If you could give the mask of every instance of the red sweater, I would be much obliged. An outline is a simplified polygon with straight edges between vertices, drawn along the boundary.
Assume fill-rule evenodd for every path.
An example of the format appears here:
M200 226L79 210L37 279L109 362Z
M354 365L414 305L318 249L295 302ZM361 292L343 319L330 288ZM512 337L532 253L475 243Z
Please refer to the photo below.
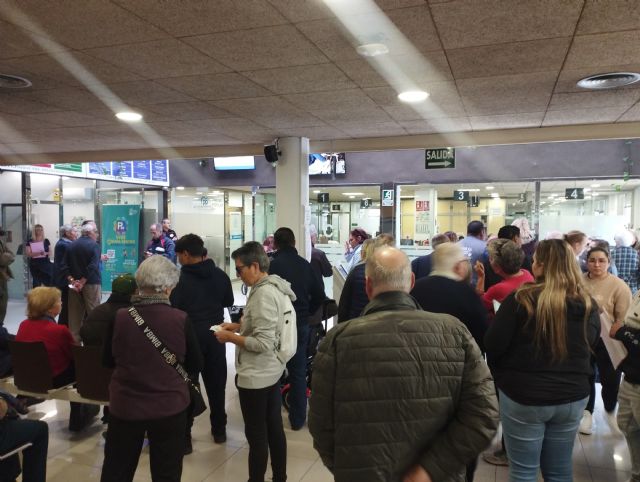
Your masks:
M64 325L60 325L49 319L37 319L39 320L26 319L20 325L15 340L23 342L35 342L40 341L44 342L48 355L54 377L64 371L72 362L72 352L71 347L75 342L68 328Z
M489 313L494 313L493 306L493 300L497 300L501 304L505 298L523 284L529 282L533 282L534 280L533 276L526 270L520 270L522 274L519 276L504 279L500 282L492 286L486 291L482 297L483 303Z

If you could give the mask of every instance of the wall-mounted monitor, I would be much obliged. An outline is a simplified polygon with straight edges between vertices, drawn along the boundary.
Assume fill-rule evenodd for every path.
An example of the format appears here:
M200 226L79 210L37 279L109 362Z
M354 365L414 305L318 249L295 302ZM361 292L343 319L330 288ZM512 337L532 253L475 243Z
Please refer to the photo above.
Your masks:
M255 170L255 163L254 156L234 156L232 157L214 157L213 162L215 171L251 170Z
M309 155L309 175L319 175L344 174L346 173L345 153L313 153Z

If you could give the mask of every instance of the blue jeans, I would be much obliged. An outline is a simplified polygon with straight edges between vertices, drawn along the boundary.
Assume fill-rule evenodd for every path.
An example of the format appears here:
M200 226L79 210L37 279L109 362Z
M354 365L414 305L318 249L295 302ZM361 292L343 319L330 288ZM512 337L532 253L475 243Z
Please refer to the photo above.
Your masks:
M299 429L305 424L307 409L307 383L306 379L307 365L307 349L309 334L309 327L306 317L301 323L298 319L297 328L297 349L296 353L287 364L288 375L290 384L289 399L289 420L293 429Z
M500 417L502 424L506 448L509 459L509 482L536 482L540 467L545 482L569 482L573 481L572 470L572 455L575 438L588 398L565 404L546 406L533 406L518 404L500 390L499 395Z

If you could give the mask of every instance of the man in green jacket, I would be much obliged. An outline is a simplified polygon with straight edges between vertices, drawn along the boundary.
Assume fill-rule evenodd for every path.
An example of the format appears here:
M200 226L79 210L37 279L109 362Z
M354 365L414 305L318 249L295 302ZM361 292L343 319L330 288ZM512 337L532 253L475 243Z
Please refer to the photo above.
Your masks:
M334 327L321 344L314 363L309 419L309 427L316 449L336 480L350 482L401 481L406 482L465 481L465 466L490 444L498 426L498 407L491 375L471 334L459 320L449 315L424 312L409 294L414 280L409 261L405 254L396 248L382 246L368 259L365 272L367 293L371 301L365 308L362 316Z
M7 310L8 302L8 280L14 277L9 266L15 260L15 256L11 250L6 245L4 241L0 238L0 326L3 325ZM6 233L0 229L0 236L4 237Z

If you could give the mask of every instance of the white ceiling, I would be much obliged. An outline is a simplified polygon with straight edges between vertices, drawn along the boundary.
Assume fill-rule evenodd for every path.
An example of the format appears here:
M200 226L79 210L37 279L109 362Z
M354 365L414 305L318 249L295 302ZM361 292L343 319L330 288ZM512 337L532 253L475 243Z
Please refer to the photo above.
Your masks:
M375 0L86 0L80 1L0 0L0 73L29 77L34 86L26 91L0 90L0 163L12 154L94 152L159 147L229 146L235 148L268 142L279 136L304 136L316 141L555 126L640 122L640 85L609 91L582 91L574 86L581 77L606 71L640 71L640 2L628 0ZM396 100L399 84L420 86L431 94L429 101L413 108ZM391 48L388 55L376 58L378 71L353 48L370 40L382 40ZM113 111L126 106L143 113L146 124L136 130L114 118ZM326 4L356 7L339 20Z

